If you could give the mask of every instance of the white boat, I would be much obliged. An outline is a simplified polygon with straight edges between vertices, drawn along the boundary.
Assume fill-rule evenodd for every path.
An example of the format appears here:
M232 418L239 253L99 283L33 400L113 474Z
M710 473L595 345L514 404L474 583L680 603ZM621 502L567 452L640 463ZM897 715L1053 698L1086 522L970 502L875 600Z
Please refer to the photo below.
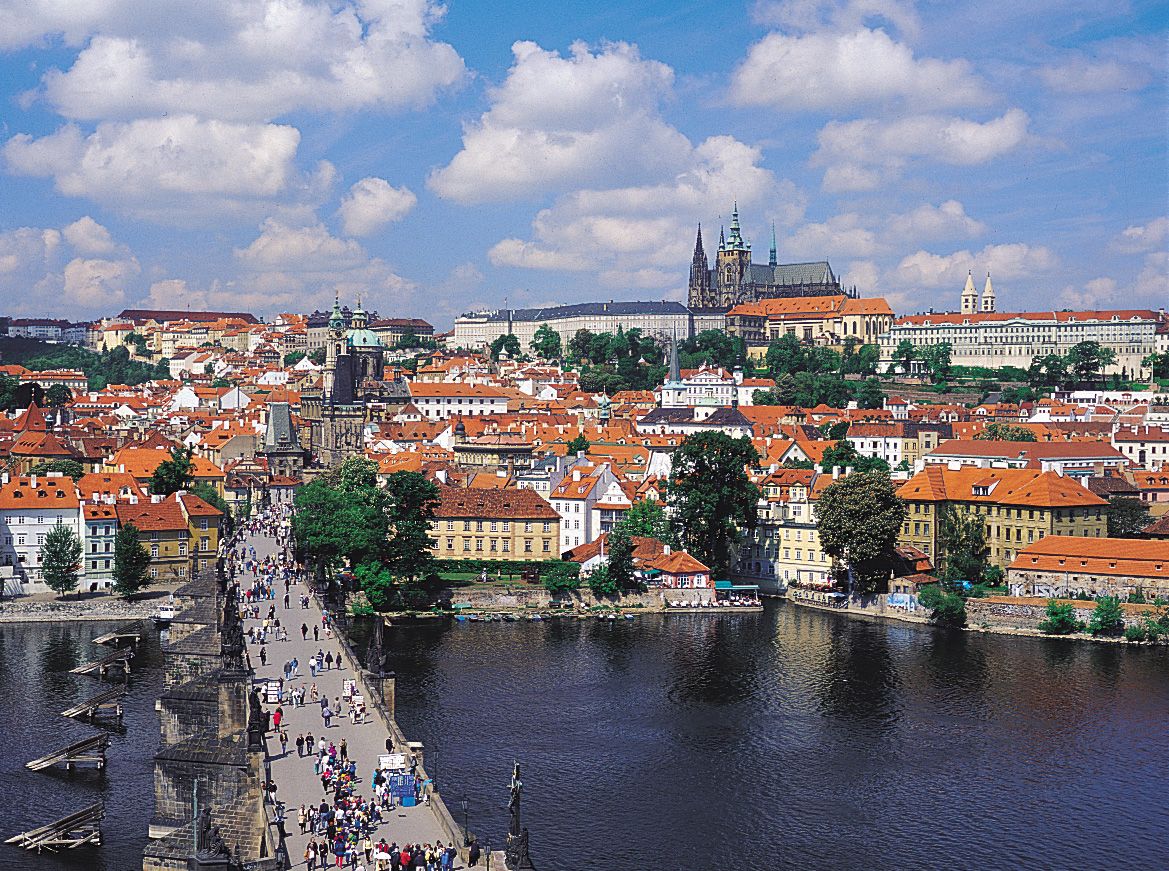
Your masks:
M169 626L177 613L177 609L172 599L160 606L157 614L151 617L156 626L162 627Z

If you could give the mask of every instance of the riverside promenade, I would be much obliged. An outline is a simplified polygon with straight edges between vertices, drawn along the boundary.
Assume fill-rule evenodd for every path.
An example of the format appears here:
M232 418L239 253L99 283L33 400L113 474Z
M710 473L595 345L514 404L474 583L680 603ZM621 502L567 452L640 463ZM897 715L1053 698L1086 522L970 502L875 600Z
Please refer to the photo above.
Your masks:
M277 730L271 728L264 738L271 779L277 784L276 798L285 804L287 846L293 869L306 867L304 856L309 834L301 835L296 815L300 806L332 802L314 771L313 752L298 757L295 741L298 735L311 732L316 743L322 738L339 746L345 738L349 757L357 763L358 789L363 796L372 797L371 777L393 728L395 732L395 752L404 752L401 733L374 710L377 700L366 697L367 722L354 725L347 716L340 715L335 700L343 695L343 681L355 678L358 664L352 661L336 638L327 638L320 608L302 579L296 578L290 587L288 608L283 607L283 582L278 582L275 599L259 601L261 619L273 605L281 626L288 629L288 641L277 641L271 631L266 645L267 665L260 664L260 644L248 645L257 686L283 677L284 664L295 658L299 661L298 675L285 683L286 689L316 685L321 698L328 697L335 714L330 728L325 728L320 705L306 696L304 707L282 704L284 718L280 726L288 735L287 752L282 751ZM435 807L423 803L411 808L398 806L388 812L372 839L399 844L450 844L454 839L463 854L454 867L466 868L461 836L453 839L450 822L444 826ZM277 541L269 536L252 534L241 543L254 548L259 560L277 552ZM334 656L334 667L311 676L308 662L319 651ZM250 586L254 577L241 569L236 577L242 589ZM301 608L300 596L309 595L308 608ZM301 624L309 626L307 640L302 639ZM319 628L319 640L314 641L313 626ZM248 620L244 624L256 626L262 621ZM274 712L276 704L266 703L265 708ZM336 865L330 855L326 867Z

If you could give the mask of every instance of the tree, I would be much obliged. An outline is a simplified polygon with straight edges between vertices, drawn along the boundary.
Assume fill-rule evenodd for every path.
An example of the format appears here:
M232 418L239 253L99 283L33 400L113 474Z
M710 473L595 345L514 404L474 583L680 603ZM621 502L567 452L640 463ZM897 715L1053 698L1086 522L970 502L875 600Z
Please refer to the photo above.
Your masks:
M388 539L384 546L383 562L397 578L414 581L428 574L433 561L429 534L439 500L439 492L437 486L420 473L403 471L388 475L385 490L385 515L389 518Z
M47 406L51 408L62 408L72 402L73 398L72 392L69 388L62 384L54 384L46 390L45 398Z
M289 367L294 366L306 357L306 352L302 351L292 351L285 355L283 359L284 366Z
M949 506L941 514L939 534L940 544L939 549L943 564L942 579L951 584L964 581L974 584L981 580L987 564L987 548L984 523L981 516L973 513L961 512Z
M1150 378L1155 379L1169 379L1169 352L1161 354L1154 353L1145 357L1141 363L1142 367L1148 367L1150 371Z
M542 582L546 590L553 595L576 590L580 588L579 565L567 562L560 562L542 575Z
M1072 603L1061 603L1051 598L1047 603L1044 620L1040 621L1037 628L1046 634L1059 635L1065 635L1084 630L1084 624L1076 618L1075 607Z
M41 462L32 467L30 473L40 475L46 475L52 472L59 472L77 481L86 474L84 466L81 462L74 460L61 459Z
M82 544L73 529L63 524L58 524L46 535L40 551L43 578L47 586L59 594L71 592L78 587L81 566Z
M1108 538L1140 538L1145 527L1151 523L1149 507L1138 499L1120 496L1112 496L1109 501L1106 511Z
M1118 597L1106 596L1096 598L1096 606L1089 620L1088 629L1093 636L1115 637L1121 635L1124 631L1123 611Z
M618 527L608 535L607 542L609 551L607 564L609 577L618 590L623 592L642 589L640 583L635 579L633 557L634 545L629 535Z
M776 406L788 404L780 401L780 398L775 390L767 389L756 389L752 395L752 403L757 406Z
M168 496L180 490L190 489L194 474L193 449L189 446L171 448L170 459L163 461L155 470L149 484L150 494Z
M1064 357L1055 353L1034 357L1028 369L1027 376L1028 382L1033 388L1052 387L1058 387L1068 381L1068 373L1067 364Z
M594 569L588 576L588 585L595 597L607 597L615 595L618 591L617 585L610 576L608 564L602 564Z
M568 344L568 356L573 360L578 362L587 359L592 345L593 333L587 329L582 328L578 330Z
M19 380L10 376L4 374L0 374L0 411L10 411L16 409L16 393L20 385Z
M777 379L784 374L792 375L805 369L806 361L806 356L804 348L794 334L786 334L781 337L770 342L765 357L765 362L773 377Z
M1067 366L1077 381L1088 382L1093 380L1102 373L1104 369L1115 362L1116 356L1114 351L1093 340L1087 340L1078 343L1069 350L1065 358Z
M916 358L917 352L913 342L907 339L902 339L895 350L894 357L901 366L903 374L910 375L912 361Z
M151 559L150 554L144 547L140 539L139 531L133 523L127 523L119 529L115 537L114 551L113 586L114 591L127 598L150 584L149 570Z
M921 348L918 355L929 372L933 383L948 381L952 366L952 348L949 342L942 342Z
M746 469L758 465L759 457L749 438L734 439L722 432L704 432L688 435L674 452L668 494L680 543L695 557L710 567L715 577L727 575L732 561L732 554L739 541L742 529L755 527L759 489L749 478Z
M632 505L615 527L615 531L619 530L627 536L632 536L653 538L671 545L675 543L671 525L660 501L655 499L642 499Z
M866 376L872 376L876 374L880 358L880 351L879 346L872 344L865 344L842 361L842 370L844 374L858 374Z
M883 459L861 455L852 443L846 439L840 439L834 445L826 450L822 456L821 467L822 472L831 473L834 468L845 470L851 468L854 472L869 473L883 473L887 475L890 470L889 464Z
M308 359L315 365L320 366L324 364L326 359L326 349L322 348L317 348L308 354Z
M591 446L589 441L585 438L583 434L579 434L568 443L567 448L569 456L575 456L581 453L587 453Z
M522 350L518 339L514 334L508 333L498 337L490 344L490 351L491 359L498 361L505 353L509 359L519 359L522 355Z
M324 476L299 488L295 496L296 513L293 518L293 533L301 553L330 569L347 559L352 566L367 562L378 561L385 550L389 519L383 509L383 495L364 486L351 492L328 480L338 474L335 469L329 476Z
M876 378L867 378L857 387L855 396L859 408L866 409L878 409L883 408L885 400L885 394Z
M986 425L984 429L974 436L974 440L1003 441L1013 441L1036 442L1035 432L1026 427L997 422L992 422Z
M949 628L960 628L966 625L967 617L965 606L965 600L957 593L941 590L938 585L930 584L921 588L918 595L918 603L931 610L930 620L933 624Z
M821 494L816 510L821 546L825 553L849 572L851 589L862 593L882 591L887 583L899 534L907 515L906 508L888 475L877 472L853 474L832 483Z
M530 344L532 350L540 359L551 360L559 359L562 353L561 340L559 333L551 329L547 323L543 323L537 329Z

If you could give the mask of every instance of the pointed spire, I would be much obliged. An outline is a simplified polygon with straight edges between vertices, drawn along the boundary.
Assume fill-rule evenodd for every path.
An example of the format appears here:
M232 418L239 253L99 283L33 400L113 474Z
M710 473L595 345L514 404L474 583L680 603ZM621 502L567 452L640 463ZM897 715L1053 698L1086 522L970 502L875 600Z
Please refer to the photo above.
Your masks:
M705 261L705 254L703 246L701 227L701 223L699 221L697 230L696 243L694 253L694 257L696 260L700 257Z
M768 265L773 268L778 265L777 258L777 246L775 226L774 222L771 222L771 245L769 251L769 258Z
M724 228L720 226L719 242L718 246L718 250L722 251L726 250L726 244L725 239Z
M672 336L671 342L669 372L668 379L670 382L677 383L681 381L677 341L676 328Z
M975 294L976 292L972 277L972 270L968 270L968 275L963 290L963 295Z
M743 250L745 246L741 233L741 229L737 207L737 199L734 203L730 227L730 232L728 242L728 247L732 250Z
M990 272L988 271L983 293L984 296L994 296L994 291L992 285Z

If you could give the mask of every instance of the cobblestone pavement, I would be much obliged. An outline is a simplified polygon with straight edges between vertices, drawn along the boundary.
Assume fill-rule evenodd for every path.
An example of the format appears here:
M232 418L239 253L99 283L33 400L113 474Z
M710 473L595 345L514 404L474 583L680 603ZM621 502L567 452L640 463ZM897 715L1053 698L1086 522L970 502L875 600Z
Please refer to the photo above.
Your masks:
M372 797L370 778L388 736L383 726L375 719L354 726L347 716L333 716L331 728L325 728L320 706L307 697L304 707L283 706L284 718L282 725L288 736L288 751L283 753L275 729L266 736L267 753L277 790L276 797L286 804L287 847L294 867L305 867L304 853L309 836L300 834L296 813L301 804L320 803L325 796L310 755L298 757L295 743L297 735L311 731L316 742L322 737L337 744L346 739L349 758L356 761L361 794ZM329 640L322 626L322 612L311 596L307 610L300 607L300 595L308 593L306 584L292 583L289 609L283 607L283 584L279 584L274 601L259 603L262 616L272 604L282 625L288 629L288 641L275 641L270 631L266 667L260 664L258 645L251 645L250 656L258 682L283 677L283 665L295 657L299 662L298 675L287 684L288 688L316 685L320 694L334 700L342 695L343 681L352 675L353 664L342 659L344 666L319 672L315 679L310 676L308 660L320 650L338 657L341 649L335 640ZM397 807L387 815L373 839L384 837L388 842L433 844L445 840L435 815L427 804L411 808ZM261 558L275 551L276 541L270 537L253 535L245 541ZM241 574L237 577L242 588L251 585L251 574ZM314 641L312 627L321 627L319 641ZM301 624L309 626L307 640L302 639ZM338 707L332 700L329 705L338 713ZM249 620L245 626L258 622Z

